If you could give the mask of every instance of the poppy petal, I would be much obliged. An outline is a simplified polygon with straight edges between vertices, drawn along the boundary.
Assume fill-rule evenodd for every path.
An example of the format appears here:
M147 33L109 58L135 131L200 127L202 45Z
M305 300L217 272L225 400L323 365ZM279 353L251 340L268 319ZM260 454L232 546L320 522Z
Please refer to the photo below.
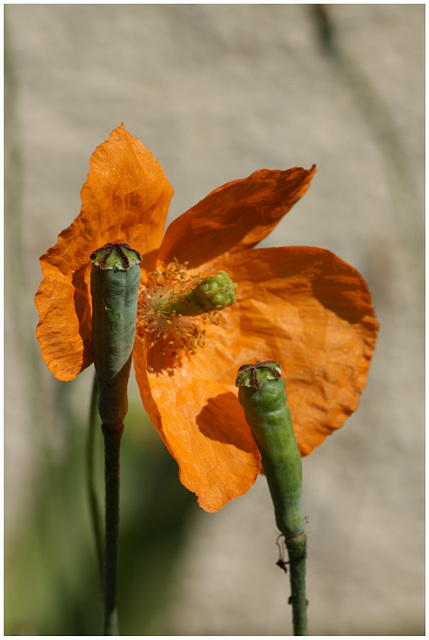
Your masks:
M70 226L59 235L57 243L40 260L45 279L42 283L36 296L36 304L40 317L37 334L45 363L59 380L71 380L92 362L91 339L90 254L108 242L126 242L143 255L142 270L150 271L155 267L157 251L161 242L168 208L173 191L160 165L148 150L121 125L110 134L109 140L100 145L91 156L88 178L81 191L82 207L80 214Z
M347 417L357 409L360 395L365 386L371 358L374 352L378 329L378 325L366 282L356 270L327 250L309 247L287 247L283 248L255 249L243 255L231 255L222 262L222 266L238 284L236 304L222 312L222 325L207 327L206 343L217 346L206 349L208 373L223 384L232 386L238 366L257 360L277 360L281 365L297 440L302 455L307 455L331 433L342 426Z
M230 182L218 188L197 204L172 222L168 228L160 249L159 259L167 263L176 258L180 262L187 262L190 268L203 268L208 262L224 254L250 248L266 237L279 221L305 193L316 170L315 165L309 170L296 167L287 171L271 170L263 170L257 171L247 178Z
M243 418L242 409L233 393L211 377L206 368L206 358L200 354L193 355L183 354L181 365L169 370L147 371L146 352L142 339L137 336L134 352L134 362L136 377L145 409L168 449L178 463L180 479L183 485L197 494L200 506L208 512L215 512L230 500L247 492L254 483L260 471L260 456L249 428Z
M60 380L72 380L79 373L92 363L91 334L91 307L88 302L90 298L89 291L85 278L84 269L79 270L74 277L69 278L63 274L55 267L46 262L43 266L44 279L41 284L35 298L36 305L39 312L40 321L37 327L37 337L40 345L43 358L51 372Z

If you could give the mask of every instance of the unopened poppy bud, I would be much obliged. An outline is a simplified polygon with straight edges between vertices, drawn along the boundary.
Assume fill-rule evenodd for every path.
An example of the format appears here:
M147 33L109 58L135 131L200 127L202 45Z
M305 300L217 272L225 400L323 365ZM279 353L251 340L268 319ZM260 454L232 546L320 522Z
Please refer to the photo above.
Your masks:
M92 322L92 343L94 363L99 389L99 414L104 425L115 425L123 422L128 409L127 388L135 336L138 293L141 275L139 265L141 255L124 243L110 243L96 251L90 256L93 263L91 274L91 289L93 309Z

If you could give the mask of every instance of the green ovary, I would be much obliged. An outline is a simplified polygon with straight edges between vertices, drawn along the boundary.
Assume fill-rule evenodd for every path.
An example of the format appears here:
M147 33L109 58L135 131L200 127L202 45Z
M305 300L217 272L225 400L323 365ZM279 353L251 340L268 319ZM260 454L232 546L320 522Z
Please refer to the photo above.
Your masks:
M149 349L159 345L164 353L168 349L174 356L179 348L193 352L204 345L204 325L207 321L218 324L220 320L218 312L236 302L235 291L236 285L225 271L209 276L193 275L189 276L186 271L186 266L175 261L148 275L147 284L141 286L139 294L139 303L138 322L140 335L145 335Z

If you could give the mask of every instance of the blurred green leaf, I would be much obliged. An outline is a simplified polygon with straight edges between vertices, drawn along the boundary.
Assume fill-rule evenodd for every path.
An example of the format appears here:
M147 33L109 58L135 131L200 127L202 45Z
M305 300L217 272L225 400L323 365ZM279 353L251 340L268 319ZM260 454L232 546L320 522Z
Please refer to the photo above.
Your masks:
M46 467L36 502L15 539L8 542L5 563L5 635L100 635L102 626L102 597L90 524L85 481L85 429L77 425L71 435L66 455L59 461ZM196 507L196 499L179 482L176 464L149 423L142 424L139 406L140 424L131 416L126 422L121 455L121 517L118 596L120 628L123 635L143 635L156 633L152 627L166 600L174 567L182 547L188 516ZM99 473L101 490L103 471L100 464Z

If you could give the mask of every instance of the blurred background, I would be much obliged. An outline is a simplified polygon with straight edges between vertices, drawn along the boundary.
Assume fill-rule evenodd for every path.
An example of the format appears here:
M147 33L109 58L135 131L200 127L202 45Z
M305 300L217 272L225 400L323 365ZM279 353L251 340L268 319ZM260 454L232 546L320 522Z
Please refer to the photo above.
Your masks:
M261 168L319 167L308 193L262 244L266 246L307 245L327 248L358 269L368 282L381 326L379 342L359 409L343 428L304 460L305 508L309 521L308 599L310 635L424 635L424 5L6 5L5 12L5 276L5 635L99 635L102 615L100 589L86 494L86 437L92 370L87 370L71 383L58 383L43 363L35 335L37 316L33 298L42 277L38 259L80 212L80 190L88 172L90 154L121 122L152 151L175 189L168 222L220 185ZM146 418L133 378L122 453L119 591L120 626L122 635L291 635L288 577L277 567L276 527L265 479L261 476L254 488L216 514L205 514L178 481L177 467ZM101 439L98 443L100 486L102 469Z

